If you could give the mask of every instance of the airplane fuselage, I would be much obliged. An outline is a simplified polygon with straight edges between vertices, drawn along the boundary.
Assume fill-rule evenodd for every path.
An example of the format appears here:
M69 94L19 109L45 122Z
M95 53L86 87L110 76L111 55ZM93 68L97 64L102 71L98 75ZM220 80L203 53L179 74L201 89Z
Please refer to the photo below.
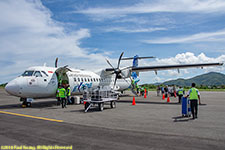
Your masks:
M75 69L70 69L70 71L60 71L56 68L50 67L40 67L31 67L26 70L22 75L16 78L8 83L5 88L8 93L15 96L23 98L44 98L55 97L58 86L59 81L58 76L60 75L63 81L65 81L69 84L71 89L72 95L78 94L82 94L84 90L92 90L97 88L100 86L108 86L112 88L114 85L115 76L107 74L103 70L98 73L94 73L94 72ZM118 79L116 83L115 90L122 91L126 89L130 86L130 82L129 77L126 82L122 79Z

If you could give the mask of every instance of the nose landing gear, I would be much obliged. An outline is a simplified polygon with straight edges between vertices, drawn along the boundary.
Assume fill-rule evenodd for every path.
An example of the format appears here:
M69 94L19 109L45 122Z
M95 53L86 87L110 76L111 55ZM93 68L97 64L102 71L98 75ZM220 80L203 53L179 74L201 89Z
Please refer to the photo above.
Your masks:
M20 98L20 101L22 101L22 106L23 108L30 107L31 107L31 101L27 98Z

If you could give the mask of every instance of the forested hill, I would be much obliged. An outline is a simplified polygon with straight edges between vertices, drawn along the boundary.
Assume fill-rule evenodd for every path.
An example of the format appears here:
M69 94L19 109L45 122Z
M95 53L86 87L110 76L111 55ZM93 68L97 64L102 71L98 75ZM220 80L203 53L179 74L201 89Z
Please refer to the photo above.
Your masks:
M212 72L205 74L201 75L188 79L184 79L180 78L176 80L173 80L167 81L161 84L168 85L174 85L189 86L194 82L198 85L205 85L209 86L218 85L216 86L221 85L225 85L225 75L221 73L213 72Z

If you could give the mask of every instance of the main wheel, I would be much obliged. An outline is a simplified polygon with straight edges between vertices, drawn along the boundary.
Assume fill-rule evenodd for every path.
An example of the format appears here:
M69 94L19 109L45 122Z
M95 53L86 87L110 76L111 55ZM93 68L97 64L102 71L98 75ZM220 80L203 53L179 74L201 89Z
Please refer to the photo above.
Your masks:
M31 102L27 102L26 106L29 107L31 107Z
M115 101L111 101L110 106L112 107L110 108L115 108L116 106L116 102Z
M100 103L98 104L99 110L99 111L103 111L104 107L104 103Z

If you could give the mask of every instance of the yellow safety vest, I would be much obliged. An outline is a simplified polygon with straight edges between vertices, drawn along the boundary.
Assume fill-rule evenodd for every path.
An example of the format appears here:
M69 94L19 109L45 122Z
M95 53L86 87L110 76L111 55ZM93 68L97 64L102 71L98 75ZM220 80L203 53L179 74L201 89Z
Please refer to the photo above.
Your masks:
M70 96L71 94L71 90L69 86L67 89L67 96Z
M60 88L59 91L59 97L61 98L65 98L66 96L66 90L64 88Z
M178 89L178 95L183 95L183 89Z
M198 92L196 91L199 91L195 88L191 88L190 91L190 100L198 100Z

